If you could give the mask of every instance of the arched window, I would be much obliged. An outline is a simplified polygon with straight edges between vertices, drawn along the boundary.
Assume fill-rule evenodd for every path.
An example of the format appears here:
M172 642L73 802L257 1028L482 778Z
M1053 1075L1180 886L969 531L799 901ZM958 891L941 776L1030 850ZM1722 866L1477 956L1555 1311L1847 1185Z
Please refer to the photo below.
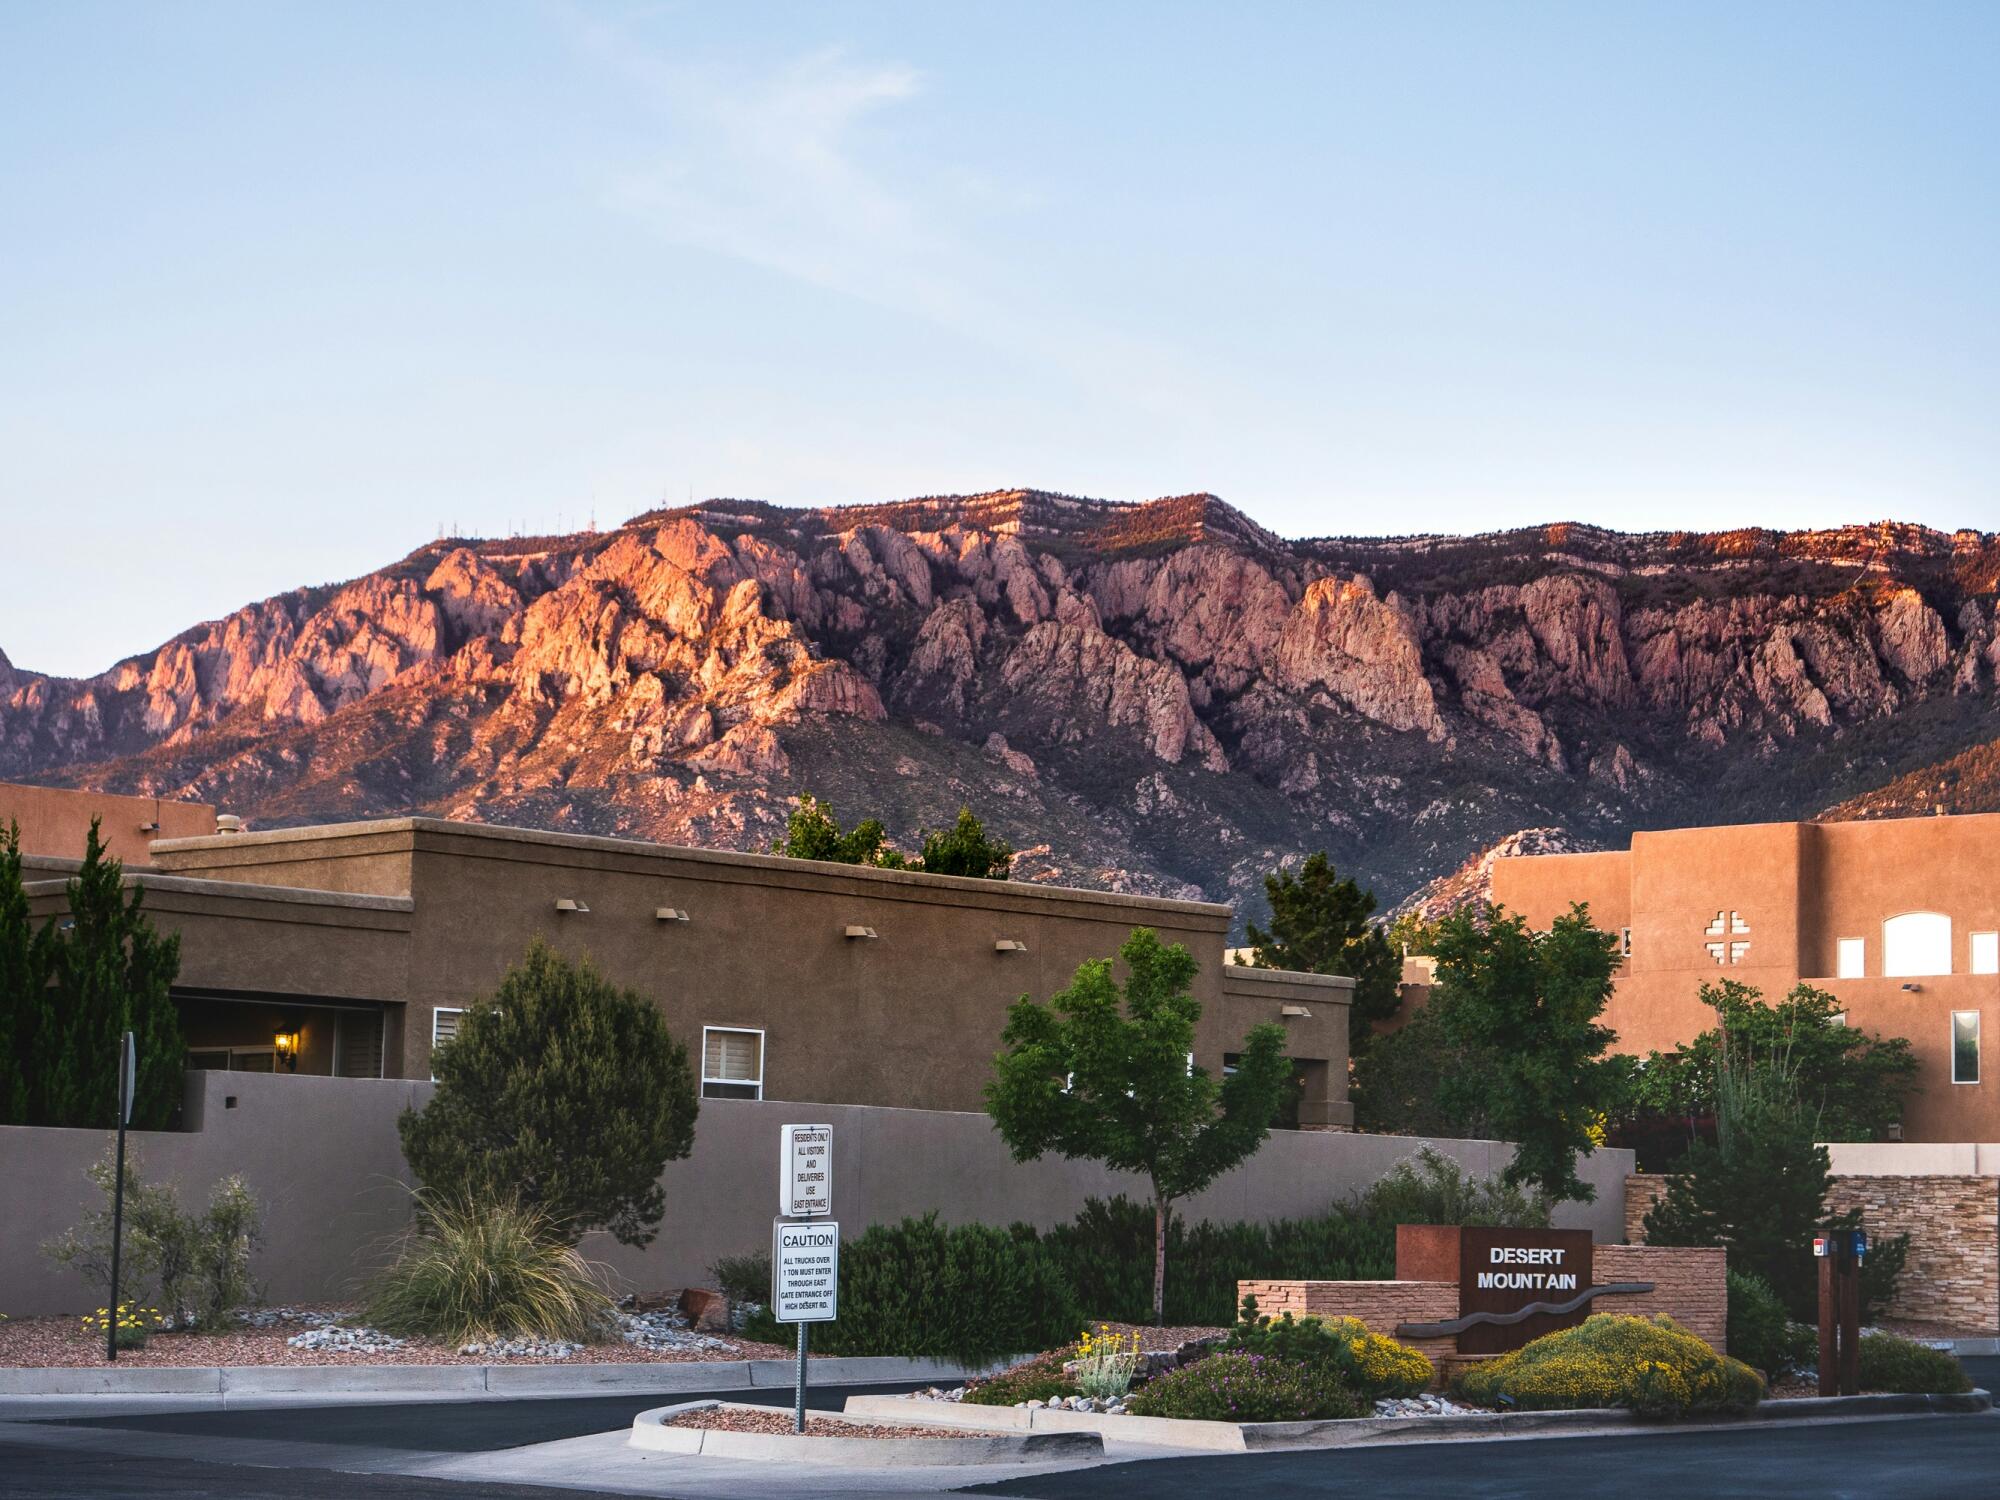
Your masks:
M1952 928L1950 918L1942 913L1914 912L1896 916L1883 923L1883 973L1886 977L1946 975L1952 973Z

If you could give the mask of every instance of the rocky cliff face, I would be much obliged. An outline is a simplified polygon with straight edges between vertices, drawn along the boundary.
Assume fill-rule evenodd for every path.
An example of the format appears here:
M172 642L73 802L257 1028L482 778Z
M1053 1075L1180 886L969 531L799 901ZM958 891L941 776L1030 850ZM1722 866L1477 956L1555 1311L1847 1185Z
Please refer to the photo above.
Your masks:
M1803 815L1993 736L2000 540L1890 525L1825 532L1625 535L1569 525L1471 538L1281 540L1210 495L1125 506L1026 491L809 512L723 501L640 516L614 532L525 540L440 542L368 577L257 602L86 681L47 678L0 660L0 776L201 797L266 824L413 811L738 847L767 845L797 790L829 794L846 816L877 813L904 837L970 803L1023 848L1026 877L1230 899L1281 858L1322 845L1396 898L1516 829L1559 825L1583 843L1616 838L1635 825Z

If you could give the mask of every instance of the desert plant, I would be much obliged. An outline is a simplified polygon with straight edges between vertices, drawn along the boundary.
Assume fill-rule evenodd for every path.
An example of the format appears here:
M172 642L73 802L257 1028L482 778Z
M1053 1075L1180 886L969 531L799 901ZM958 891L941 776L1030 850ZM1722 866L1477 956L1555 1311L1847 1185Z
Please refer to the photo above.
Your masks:
M1128 1337L1114 1333L1108 1324L1100 1324L1096 1331L1085 1330L1078 1341L1072 1366L1075 1382L1084 1396L1116 1401L1129 1391L1141 1352L1139 1335L1135 1333Z
M1129 1397L1126 1410L1135 1415L1233 1422L1270 1422L1354 1417L1362 1412L1364 1402L1331 1367L1298 1363L1240 1350L1215 1354L1155 1377Z
M249 1260L261 1237L259 1204L242 1179L233 1175L214 1185L205 1212L182 1211L174 1184L147 1182L136 1154L127 1160L121 1271L122 1287L148 1293L137 1300L157 1308L174 1329L220 1329L230 1325L234 1311L257 1297ZM54 1261L77 1269L89 1284L109 1294L116 1155L109 1149L85 1171L105 1199L82 1222L42 1248Z
M1650 1318L1597 1314L1580 1325L1548 1334L1509 1354L1463 1368L1452 1384L1452 1394L1477 1405L1505 1404L1531 1410L1625 1407L1646 1415L1666 1417L1749 1411L1763 1398L1764 1379L1743 1362L1722 1356L1665 1315Z
M1244 1038L1234 1073L1218 1081L1193 1062L1195 1028L1203 1009L1191 991L1197 963L1181 944L1165 945L1151 929L1135 928L1119 952L1130 976L1120 987L1110 960L1087 960L1046 1007L1024 995L1011 1009L986 1096L989 1113L1017 1162L1052 1153L1146 1174L1152 1189L1155 1226L1151 1317L1163 1322L1169 1218L1173 1202L1203 1188L1254 1153L1266 1138L1290 1070L1282 1028L1269 1021L1253 1026Z
M81 1325L94 1344L101 1344L109 1331L112 1335L113 1346L118 1350L135 1350L144 1348L150 1335L164 1325L164 1317L157 1308L143 1307L137 1303L120 1301L114 1315L111 1309L102 1307L80 1319Z
M461 1195L419 1194L416 1216L391 1265L378 1276L365 1297L368 1322L392 1333L437 1338L452 1344L523 1336L584 1341L602 1336L612 1308L601 1271L567 1242L563 1229L542 1210L507 1199L481 1203Z
M588 1230L602 1228L630 1246L650 1244L666 1208L660 1176L667 1162L691 1150L699 1101L686 1048L672 1037L657 1007L642 995L610 984L586 960L572 962L537 938L491 997L474 1003L461 1018L458 1034L431 1053L437 1091L423 1111L405 1110L398 1123L405 1156L420 1182L435 1193L487 1203L510 1201L540 1211L551 1230L573 1244Z
M1548 1227L1551 1216L1550 1203L1534 1189L1511 1186L1497 1178L1477 1177L1428 1144L1398 1164L1361 1195L1356 1208L1368 1218L1388 1224L1495 1225L1511 1227Z
M1939 1394L1963 1393L1973 1386L1958 1359L1951 1353L1891 1334L1866 1334L1860 1339L1858 1364L1861 1387L1864 1391Z
M1288 1311L1276 1319L1260 1315L1254 1297L1246 1296L1228 1347L1286 1362L1323 1366L1333 1370L1348 1387L1368 1400L1415 1395L1429 1386L1436 1372L1424 1354L1387 1336L1372 1331L1356 1318L1336 1318L1329 1321L1312 1315L1298 1320Z

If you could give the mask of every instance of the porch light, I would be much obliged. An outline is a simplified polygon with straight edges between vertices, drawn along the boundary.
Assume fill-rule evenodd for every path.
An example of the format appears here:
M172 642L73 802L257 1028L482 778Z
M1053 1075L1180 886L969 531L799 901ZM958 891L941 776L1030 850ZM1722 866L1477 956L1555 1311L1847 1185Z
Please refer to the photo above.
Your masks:
M300 1039L299 1033L295 1031L287 1032L281 1031L274 1034L274 1053L280 1063L289 1071L295 1072L297 1068Z

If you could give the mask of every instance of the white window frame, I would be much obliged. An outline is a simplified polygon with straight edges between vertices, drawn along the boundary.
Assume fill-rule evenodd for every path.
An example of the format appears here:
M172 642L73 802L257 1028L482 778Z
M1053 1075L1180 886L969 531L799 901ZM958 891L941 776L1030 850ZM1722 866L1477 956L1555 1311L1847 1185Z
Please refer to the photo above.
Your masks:
M439 1036L438 1017L446 1014L463 1017L468 1007L437 1007L432 1010L432 1025L431 1046L434 1051L439 1044ZM435 1083L436 1079L434 1071L430 1074L430 1080Z
M1975 931L1970 934L1970 972L1974 974L2000 974L2000 931Z
M1632 953L1632 928L1628 926L1620 927L1619 948L1619 954L1621 958L1630 957Z
M764 1028L735 1025L704 1025L702 1029L701 1078L702 1098L708 1098L704 1090L711 1083L735 1087L752 1086L756 1091L751 1097L756 1100L763 1100L764 1077L767 1070L766 1035ZM710 1032L719 1032L755 1036L757 1040L758 1069L756 1079L711 1077L707 1070L708 1047L707 1040Z
M1884 977L1917 978L1946 976L1952 973L1952 951L1953 923L1947 914L1926 910L1898 913L1883 922L1883 946L1882 973ZM1898 924L1906 924L1916 918L1931 919L1924 924L1932 936L1930 941L1936 945L1936 923L1943 923L1941 950L1942 966L1938 967L1935 956L1914 961L1897 950L1908 945L1911 940L1907 938L1892 942L1890 930ZM1940 950L1934 945L1933 956Z
M1954 1085L1978 1086L1983 1068L1981 1026L1981 1012L1977 1010L1953 1011L1950 1016L1948 1042L1951 1058L1951 1080ZM1961 1017L1970 1017L1972 1021L1973 1043L1974 1076L1970 1078L1959 1077L1958 1024Z
M1866 940L1862 937L1845 937L1837 939L1835 977L1844 979L1851 978L1862 978L1866 976ZM1849 963L1850 952L1854 962Z

